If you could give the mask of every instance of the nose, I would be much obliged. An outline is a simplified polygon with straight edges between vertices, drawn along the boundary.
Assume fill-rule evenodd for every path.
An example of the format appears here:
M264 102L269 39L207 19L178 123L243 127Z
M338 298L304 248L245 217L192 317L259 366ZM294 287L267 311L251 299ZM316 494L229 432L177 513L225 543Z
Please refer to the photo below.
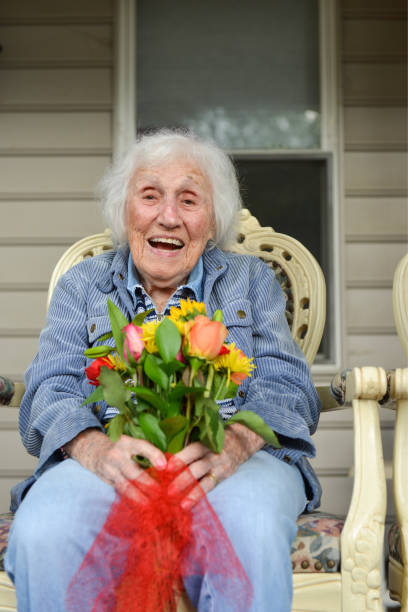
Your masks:
M180 218L177 203L173 198L167 197L162 200L160 204L159 213L157 219L159 223L167 228L174 228L180 226Z

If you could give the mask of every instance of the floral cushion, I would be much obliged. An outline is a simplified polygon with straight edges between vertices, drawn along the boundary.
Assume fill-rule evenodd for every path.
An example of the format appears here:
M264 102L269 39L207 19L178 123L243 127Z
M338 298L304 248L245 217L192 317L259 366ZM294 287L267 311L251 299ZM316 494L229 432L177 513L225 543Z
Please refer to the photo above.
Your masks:
M317 572L339 572L340 558L340 535L345 522L333 516L318 512L301 515L298 521L298 533L292 546L291 555L293 569L294 573ZM10 513L0 514L0 570L4 570L3 561L7 546L8 535L13 515Z
M294 573L327 572L336 572L340 571L340 537L344 525L344 521L333 515L326 514L321 512L311 512L313 513L301 515L298 521L298 532L292 546L291 555L292 565Z
M391 557L397 561L402 564L402 545L401 532L399 527L397 524L393 524L388 534L389 552L390 557Z

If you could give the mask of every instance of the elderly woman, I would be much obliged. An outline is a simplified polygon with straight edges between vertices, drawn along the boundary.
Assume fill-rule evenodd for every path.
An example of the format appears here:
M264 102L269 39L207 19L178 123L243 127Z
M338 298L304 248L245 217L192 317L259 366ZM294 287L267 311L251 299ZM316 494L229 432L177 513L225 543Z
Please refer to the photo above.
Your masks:
M149 442L123 435L115 444L105 434L104 424L118 411L112 406L80 407L92 390L84 375L84 351L109 330L108 296L129 319L151 308L150 318L160 318L183 297L205 302L209 315L221 307L230 340L255 359L255 375L245 380L234 400L220 403L220 413L226 419L242 408L259 414L277 434L283 447L278 450L264 445L264 440L241 424L227 426L224 450L218 455L196 441L177 453L201 484L226 531L255 591L251 611L290 611L292 594L290 550L300 512L318 506L320 487L307 459L315 454L311 437L319 417L319 405L306 360L291 337L285 317L285 301L278 282L267 266L257 258L231 254L221 249L233 236L241 202L234 168L228 157L215 146L180 132L162 131L139 138L125 158L107 172L101 186L103 208L118 248L77 264L61 278L55 290L37 354L26 375L26 393L21 407L20 426L23 442L30 453L40 458L34 475L12 491L12 510L18 509L10 536L6 568L16 587L19 611L63 611L66 589L109 512L114 496L142 472L132 457L139 454L159 468L166 465L166 456ZM213 588L210 572L185 584L190 598L199 611L228 611L228 602Z

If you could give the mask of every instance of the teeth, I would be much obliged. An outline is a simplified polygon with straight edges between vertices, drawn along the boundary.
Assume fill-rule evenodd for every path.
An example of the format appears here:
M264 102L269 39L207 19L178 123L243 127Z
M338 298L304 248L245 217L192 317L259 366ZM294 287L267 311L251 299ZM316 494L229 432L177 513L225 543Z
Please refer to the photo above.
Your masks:
M151 237L150 242L157 243L165 243L172 244L176 246L183 246L183 242L177 239L173 238L168 238L162 237L164 238L152 238Z

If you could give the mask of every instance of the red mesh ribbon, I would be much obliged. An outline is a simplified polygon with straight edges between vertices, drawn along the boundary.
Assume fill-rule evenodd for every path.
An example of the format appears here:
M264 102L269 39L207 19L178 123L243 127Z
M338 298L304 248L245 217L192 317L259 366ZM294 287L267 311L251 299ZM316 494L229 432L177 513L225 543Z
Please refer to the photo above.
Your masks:
M184 588L182 580L206 575L212 586L225 603L227 610L246 612L250 607L252 596L252 587L227 535L204 493L186 465L173 457L164 471L150 468L140 477L130 484L124 495L117 495L104 525L73 578L67 592L66 607L69 612L175 612L179 595ZM193 489L200 499L193 507L183 507L182 502Z

